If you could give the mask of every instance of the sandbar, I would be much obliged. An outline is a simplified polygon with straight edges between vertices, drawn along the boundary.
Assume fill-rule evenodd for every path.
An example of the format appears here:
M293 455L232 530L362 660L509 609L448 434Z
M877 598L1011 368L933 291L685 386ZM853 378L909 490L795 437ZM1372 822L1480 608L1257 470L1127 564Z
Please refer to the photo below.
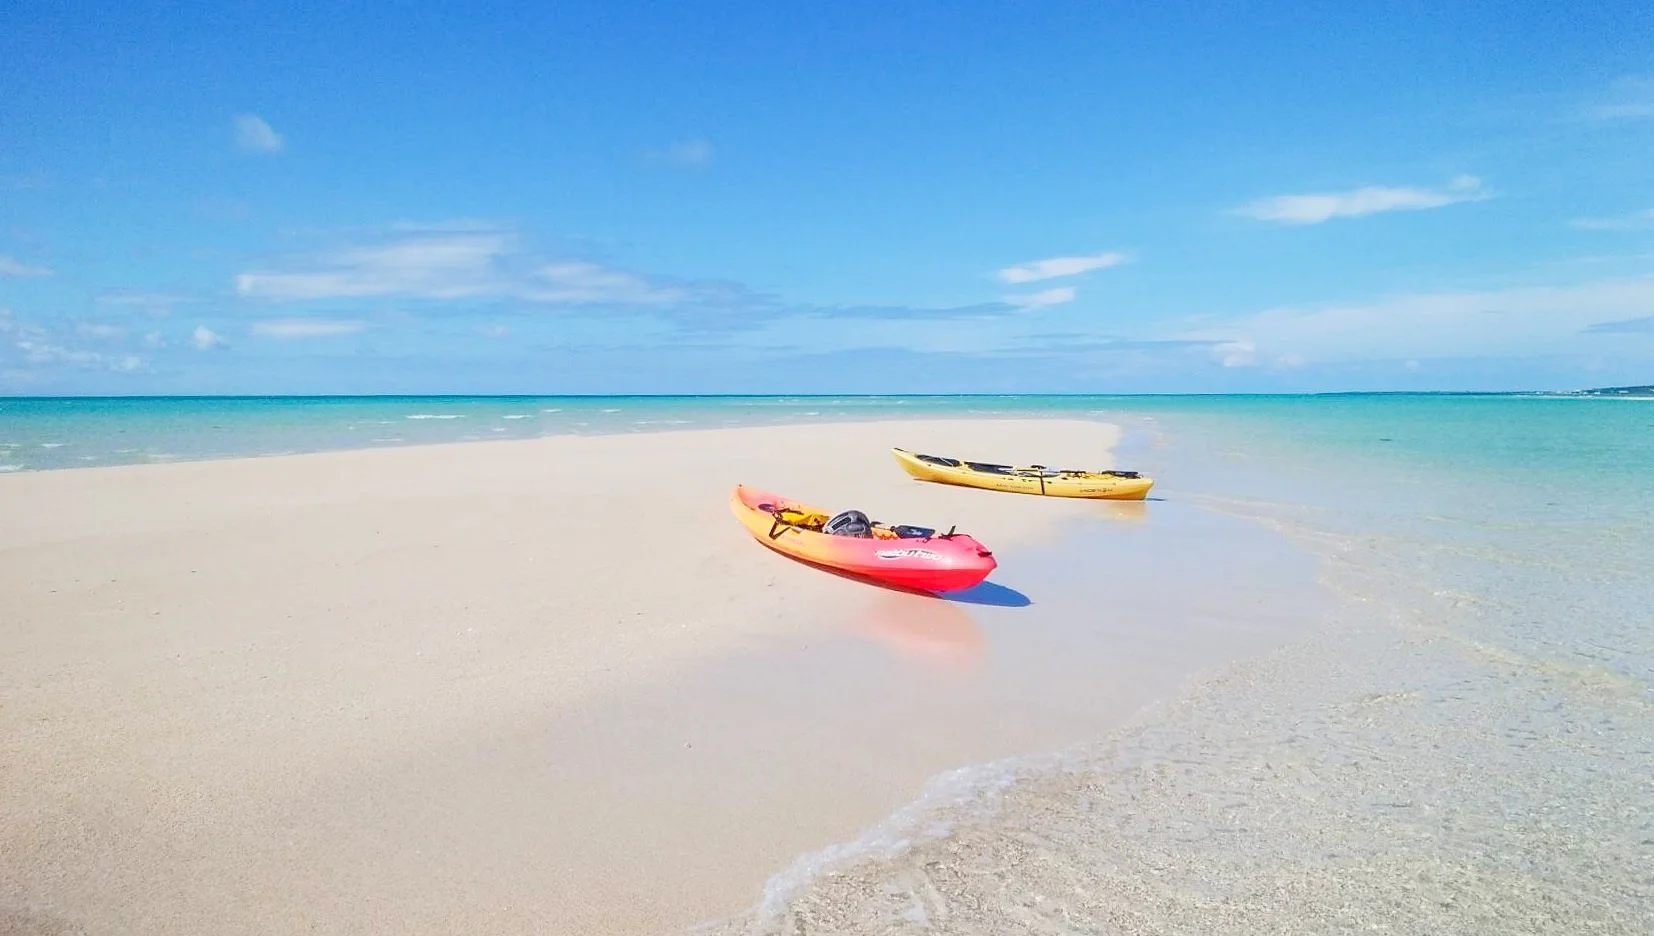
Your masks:
M1086 421L956 419L741 428L476 443L0 476L0 875L0 931L86 933L667 932L741 910L796 856L842 841L916 795L937 771L1094 738L1214 666L1283 641L1308 617L1308 565L1251 526L1176 502L1118 505L996 494L911 481L890 460L889 446L1006 462L1109 468L1118 428ZM728 490L738 482L890 521L966 529L1001 556L990 587L955 601L888 592L791 562L753 542L728 513Z

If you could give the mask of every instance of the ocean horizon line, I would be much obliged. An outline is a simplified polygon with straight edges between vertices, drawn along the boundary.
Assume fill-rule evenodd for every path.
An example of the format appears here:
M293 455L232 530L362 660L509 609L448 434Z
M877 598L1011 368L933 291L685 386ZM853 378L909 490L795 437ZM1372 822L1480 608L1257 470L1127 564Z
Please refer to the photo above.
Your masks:
M253 400L388 400L633 399L639 400L752 399L970 399L1209 398L1235 398L1250 399L1369 396L1503 396L1570 395L1649 390L1643 386L1560 389L1482 390L1362 390L1222 393L1218 392L1036 392L935 393L931 392L753 393L412 393L138 394L0 395L0 402Z

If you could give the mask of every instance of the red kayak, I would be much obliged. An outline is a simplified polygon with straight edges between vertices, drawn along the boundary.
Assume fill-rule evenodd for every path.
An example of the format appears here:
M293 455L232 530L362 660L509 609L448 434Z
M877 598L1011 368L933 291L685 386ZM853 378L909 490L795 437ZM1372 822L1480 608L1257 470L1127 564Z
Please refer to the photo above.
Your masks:
M997 566L991 552L969 535L951 532L940 535L928 528L873 523L857 510L835 515L782 497L737 485L731 497L731 508L753 536L769 547L797 559L890 585L929 592L957 591L980 584Z

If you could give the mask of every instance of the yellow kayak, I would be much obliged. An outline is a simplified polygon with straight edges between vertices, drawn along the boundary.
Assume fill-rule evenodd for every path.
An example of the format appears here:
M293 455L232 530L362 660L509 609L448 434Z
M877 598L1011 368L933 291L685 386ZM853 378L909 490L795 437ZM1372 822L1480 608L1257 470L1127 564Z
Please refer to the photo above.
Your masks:
M1076 498L1123 500L1143 500L1154 482L1136 472L1122 471L1093 471L1050 469L1043 466L1013 467L914 453L894 447L893 455L908 475L921 480L1005 492Z

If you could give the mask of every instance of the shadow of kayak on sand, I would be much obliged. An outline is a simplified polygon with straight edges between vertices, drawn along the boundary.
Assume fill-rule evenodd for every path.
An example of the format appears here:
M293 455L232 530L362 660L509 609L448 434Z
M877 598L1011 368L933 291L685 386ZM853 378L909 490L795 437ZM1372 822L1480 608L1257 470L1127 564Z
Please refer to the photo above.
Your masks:
M971 588L954 592L936 593L932 597L948 602L999 607L1018 608L1030 606L1032 602L1028 596L1012 588L989 581L984 581Z

